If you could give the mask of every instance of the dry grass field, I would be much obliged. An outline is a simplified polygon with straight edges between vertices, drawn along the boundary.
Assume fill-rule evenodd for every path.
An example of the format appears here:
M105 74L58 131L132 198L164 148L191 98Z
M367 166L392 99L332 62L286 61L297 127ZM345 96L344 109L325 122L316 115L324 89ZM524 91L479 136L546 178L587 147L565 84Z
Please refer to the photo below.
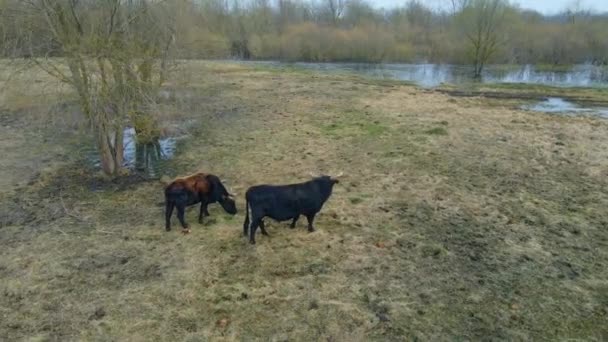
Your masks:
M346 75L324 75L300 71L282 71L221 62L192 62L182 65L167 88L171 94L158 109L166 127L188 126L189 138L180 142L168 176L184 175L200 170L218 174L238 196L239 214L232 218L214 204L204 225L196 224L197 209L191 208L187 214L193 233L181 235L175 218L173 232L164 232L161 182L130 176L109 182L96 174L81 156L88 140L69 91L54 85L43 75L20 76L2 84L0 123L0 186L0 340L190 341L211 340L331 341L464 340L608 340L608 122L598 118L549 115L518 110L516 101L456 96L394 82L372 80ZM245 188L258 183L286 183L307 180L311 171L346 174L318 218L315 233L308 233L302 220L294 231L285 223L267 222L270 237L259 236L254 247L242 236ZM593 92L594 99L608 101L608 92Z

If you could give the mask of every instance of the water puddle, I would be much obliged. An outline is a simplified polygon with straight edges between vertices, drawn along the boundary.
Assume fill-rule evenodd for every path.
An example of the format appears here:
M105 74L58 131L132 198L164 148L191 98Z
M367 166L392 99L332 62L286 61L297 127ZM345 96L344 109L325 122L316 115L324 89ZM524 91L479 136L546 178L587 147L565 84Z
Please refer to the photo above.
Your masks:
M522 109L539 112L548 113L575 114L584 114L600 116L608 119L608 108L590 108L582 107L574 103L567 101L562 98L550 97L545 100L535 104L522 106Z
M167 169L169 160L175 155L178 138L174 137L168 137L162 138L154 143L141 144L137 142L135 129L130 127L123 130L124 146L124 157L123 166L128 169L143 173L153 178L162 176ZM97 168L101 167L99 157L95 151L90 151L89 158Z
M174 156L176 149L176 138L172 137L163 138L154 143L142 144L137 143L135 128L127 128L124 132L124 166L130 169L133 169L139 172L144 172L152 177L159 177L166 168L166 161L170 159Z

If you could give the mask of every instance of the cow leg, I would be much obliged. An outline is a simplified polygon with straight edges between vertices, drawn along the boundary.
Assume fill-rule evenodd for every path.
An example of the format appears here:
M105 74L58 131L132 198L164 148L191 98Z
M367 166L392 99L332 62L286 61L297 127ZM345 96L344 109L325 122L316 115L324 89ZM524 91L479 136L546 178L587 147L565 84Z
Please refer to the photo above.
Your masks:
M244 236L248 236L249 227L250 221L249 223L249 218L247 215L243 225L243 234Z
M166 221L166 231L170 231L171 229L171 224L170 222L173 211L175 206L174 202L170 201L167 200L166 205L165 217Z
M184 230L188 229L188 225L185 221L184 214L185 216L185 204L181 203L177 203L177 215L180 222Z
M313 222L315 217L315 214L310 214L312 215L306 215L308 222L308 231L310 232L314 232L315 230L313 226Z
M298 215L294 217L291 224L290 223L290 228L293 229L296 227L296 224L299 218L299 215Z
M249 231L250 242L251 244L255 244L255 233L257 229L258 225L259 226L262 219L258 218L252 217L252 222Z
M202 199L201 203L198 220L199 224L202 224L203 222L203 217L205 216L209 216L208 212L207 211L207 204L206 200Z
M260 223L259 226L261 230L261 233L266 236L270 236L269 235L265 229L263 218L261 221L260 219Z

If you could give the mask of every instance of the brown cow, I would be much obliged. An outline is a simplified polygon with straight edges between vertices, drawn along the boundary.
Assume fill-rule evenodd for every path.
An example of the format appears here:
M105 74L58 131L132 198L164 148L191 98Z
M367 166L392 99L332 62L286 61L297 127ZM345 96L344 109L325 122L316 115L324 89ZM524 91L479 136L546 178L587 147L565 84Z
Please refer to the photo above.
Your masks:
M188 232L188 224L184 221L185 207L201 203L199 215L199 223L202 223L204 215L209 216L207 209L208 204L218 202L226 212L233 215L237 213L235 202L231 197L233 196L226 189L217 176L203 173L197 173L193 175L176 179L165 188L165 197L166 211L165 215L166 221L166 231L171 231L171 226L170 221L174 208L177 207L177 216L183 228L184 232Z

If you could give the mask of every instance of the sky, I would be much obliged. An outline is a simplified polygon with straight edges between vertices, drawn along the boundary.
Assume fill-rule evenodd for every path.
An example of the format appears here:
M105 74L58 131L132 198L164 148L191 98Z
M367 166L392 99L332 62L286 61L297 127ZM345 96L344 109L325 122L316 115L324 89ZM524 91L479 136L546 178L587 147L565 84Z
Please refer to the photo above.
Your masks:
M523 8L533 9L545 14L555 14L561 12L568 6L577 1L571 0L512 0L511 3L518 3ZM608 12L608 0L581 0L582 8L589 9L600 12ZM382 7L389 8L401 5L407 1L404 0L370 0L369 2L373 4L377 7ZM449 4L450 0L424 0L423 3L427 4L431 7L437 7L443 4Z

